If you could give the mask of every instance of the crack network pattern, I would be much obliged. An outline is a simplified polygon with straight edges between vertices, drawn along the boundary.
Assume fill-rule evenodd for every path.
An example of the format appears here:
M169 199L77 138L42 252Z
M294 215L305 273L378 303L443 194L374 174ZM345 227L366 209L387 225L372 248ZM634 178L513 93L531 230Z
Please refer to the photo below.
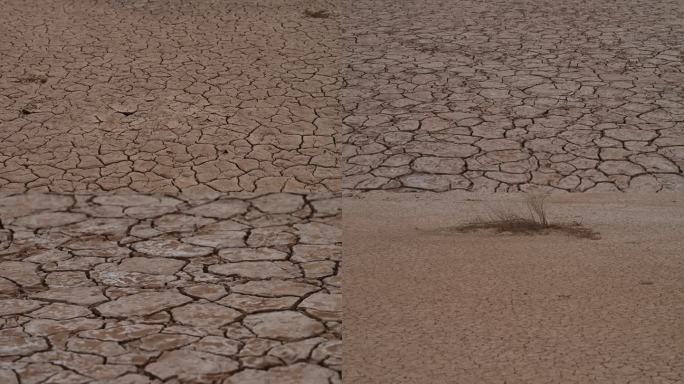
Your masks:
M340 278L339 199L327 193L306 195L279 193L192 201L167 196L135 195L101 195L19 194L0 197L0 383L23 383L219 383L226 384L275 383L340 384L341 356Z
M636 0L622 1L417 1L355 0L345 19L345 86L340 100L344 111L343 188L356 190L393 189L442 191L454 189L490 192L542 190L553 191L668 191L684 189L684 18L684 3L676 0L656 2Z
M274 192L324 192L338 189L340 174L335 148L335 126L340 121L337 92L341 88L336 47L340 35L334 18L309 18L303 13L313 2L297 0L187 2L183 1L68 1L6 0L1 4L0 45L0 190L7 192L35 191L54 192L150 192L166 194L247 191ZM321 1L320 8L333 8Z

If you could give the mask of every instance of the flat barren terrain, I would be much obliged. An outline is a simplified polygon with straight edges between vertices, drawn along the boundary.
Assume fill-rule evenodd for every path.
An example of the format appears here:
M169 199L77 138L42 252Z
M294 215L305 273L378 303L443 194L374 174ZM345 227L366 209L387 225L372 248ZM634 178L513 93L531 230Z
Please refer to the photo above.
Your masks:
M351 383L445 383L681 383L684 379L684 267L682 230L684 211L683 196L663 194L649 196L588 194L558 196L548 202L549 218L554 222L579 222L601 234L598 240L557 235L515 235L486 232L467 234L455 232L454 227L487 215L491 207L518 209L519 195L495 196L448 194L381 194L347 200L343 206L345 275L344 304L344 379Z
M329 194L314 196L277 193L248 198L222 198L203 201L144 195L100 195L18 194L0 198L0 384L31 383L105 383L109 384L208 383L237 384L284 383L339 384L341 366L340 291L339 201Z
M345 215L347 342L346 379L350 383L684 383L683 215L684 171L684 0L0 0L0 384L208 384L339 384L342 378L341 198L348 198ZM489 203L507 207L520 191L550 194L550 218L565 221L541 237L452 228L487 213Z
M406 189L443 191L455 189L488 192L524 191L535 189L570 191L640 191L681 190L684 185L682 170L684 158L684 1L608 0L524 1L356 0L345 14L345 86L341 97L345 138L342 148L344 164L343 186L348 189Z
M337 188L339 177L334 145L334 126L338 121L337 92L342 85L339 56L335 47L340 35L335 18L307 17L305 10L331 9L330 3L299 0L242 1L238 0L186 2L178 0L124 1L78 1L2 0L0 8L0 191L10 191L187 193L192 194L239 191L329 191Z

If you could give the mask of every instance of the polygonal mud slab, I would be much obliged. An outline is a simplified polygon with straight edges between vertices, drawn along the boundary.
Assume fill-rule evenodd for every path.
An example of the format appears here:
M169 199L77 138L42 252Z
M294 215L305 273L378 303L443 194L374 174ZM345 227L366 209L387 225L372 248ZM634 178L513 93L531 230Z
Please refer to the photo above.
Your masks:
M338 231L339 199L332 195L244 195L240 197L187 200L144 195L106 196L77 195L62 199L50 194L11 195L0 201L20 203L22 207L38 207L42 218L57 217L47 226L34 220L36 212L28 208L0 210L0 221L9 235L7 247L0 251L0 379L29 381L50 379L54 382L152 383L184 381L219 383L234 380L273 380L285 382L340 383L341 350L331 347L341 340L341 318L337 301L330 298L339 296L340 242ZM226 201L240 209L219 211L213 215L203 207L214 207ZM79 223L61 218L79 217ZM148 209L118 209L123 206Z

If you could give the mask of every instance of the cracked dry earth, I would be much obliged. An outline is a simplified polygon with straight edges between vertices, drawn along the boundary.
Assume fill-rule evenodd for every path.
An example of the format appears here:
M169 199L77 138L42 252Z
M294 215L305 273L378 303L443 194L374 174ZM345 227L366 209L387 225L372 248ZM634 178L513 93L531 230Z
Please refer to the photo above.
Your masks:
M341 382L340 257L338 191L392 190L506 192L535 190L562 191L684 191L684 3L680 1L436 1L223 0L201 1L165 0L0 0L0 383L111 383L331 384Z
M333 9L333 3L299 0L242 1L238 0L187 2L179 0L123 1L3 0L0 4L0 185L2 191L100 192L191 193L248 191L287 192L338 190L340 176L335 147L335 127L339 120L337 93L342 84L336 51L338 35L335 19L304 17L304 9Z
M16 194L0 198L0 383L108 383L112 384L185 383L247 384L254 383L327 384L340 383L340 259L338 199L329 194L304 195L278 193L194 201L147 195L104 195Z
M540 190L557 191L681 191L684 187L684 21L684 2L678 0L544 1L428 1L356 0L345 21L345 86L341 100L344 111L344 189L394 189L442 191L456 189L487 192Z

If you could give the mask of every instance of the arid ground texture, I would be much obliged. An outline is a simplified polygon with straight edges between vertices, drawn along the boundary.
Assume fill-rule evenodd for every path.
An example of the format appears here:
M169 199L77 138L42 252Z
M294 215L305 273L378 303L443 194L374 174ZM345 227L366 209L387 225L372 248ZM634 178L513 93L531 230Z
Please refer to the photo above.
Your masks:
M345 265L344 305L344 380L350 383L384 384L441 383L681 383L684 379L684 268L682 226L684 222L684 198L681 194L633 195L589 194L558 196L546 203L550 221L572 223L578 221L601 234L599 239L576 238L558 234L534 235L495 234L490 232L458 233L453 227L487 215L493 206L521 210L518 195L446 195L438 196L398 195L375 195L347 201L344 205L343 237Z
M114 195L102 196L45 194L21 194L0 198L2 214L0 277L0 383L144 383L161 382L186 383L222 382L226 384L261 383L338 383L341 361L339 296L339 202L331 195L266 194L252 199L222 198L203 202L145 195Z
M190 193L249 191L285 192L384 189L515 191L537 187L568 191L680 190L684 184L681 167L684 160L684 63L682 57L684 6L681 1L469 1L393 1L315 2L299 0L185 2L177 1L64 1L3 0L0 48L1 89L0 186L4 191L99 191ZM304 10L329 9L328 17L309 17Z
M681 260L676 255L684 185L684 2L677 0L515 0L393 0L0 0L0 384L187 384L341 384L343 373L349 383L501 383L597 382L674 383L683 381L681 329ZM407 229L411 221L464 224L481 200L515 204L518 192L551 193L555 209L574 210L601 229L602 240L557 237L488 237L480 233L437 234ZM628 199L615 210L597 204L605 218L576 205L586 193L612 203ZM509 301L523 287L536 302ZM411 243L388 255L388 238ZM499 260L499 250L507 246L518 264ZM527 305L528 315L500 317L519 305ZM419 211L411 197L440 201ZM342 255L353 263L342 286ZM550 293L565 297L558 304Z
M401 1L369 0L353 2L345 32L345 87L342 92L345 140L342 147L345 189L417 189L439 191L458 189L484 192L547 189L569 191L682 190L684 114L683 3L679 0L654 2L642 1Z

